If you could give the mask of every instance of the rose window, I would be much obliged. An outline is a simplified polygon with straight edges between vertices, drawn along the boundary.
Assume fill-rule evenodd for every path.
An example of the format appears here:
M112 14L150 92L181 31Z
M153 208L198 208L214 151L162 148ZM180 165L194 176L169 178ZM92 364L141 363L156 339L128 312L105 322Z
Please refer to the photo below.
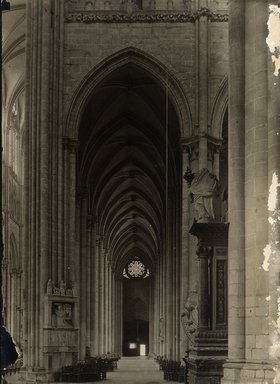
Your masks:
M129 275L133 277L139 277L143 276L145 272L145 268L144 264L140 261L138 260L134 260L129 264L127 268L128 272Z
M123 276L129 279L132 278L143 278L143 279L149 276L149 269L137 258L135 258L129 262L128 263L124 269L123 274Z

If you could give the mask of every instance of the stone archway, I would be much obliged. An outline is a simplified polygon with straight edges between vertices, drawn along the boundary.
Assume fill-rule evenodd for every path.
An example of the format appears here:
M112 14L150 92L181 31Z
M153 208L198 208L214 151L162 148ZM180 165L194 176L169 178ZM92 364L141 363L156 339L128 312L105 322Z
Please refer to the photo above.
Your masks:
M190 106L182 86L170 69L165 66L161 62L145 52L133 47L129 47L113 54L101 62L86 75L76 89L70 104L66 119L64 137L76 138L77 136L80 122L83 111L93 91L99 83L111 73L121 67L129 63L133 64L149 72L156 82L164 89L168 88L169 96L174 105L179 121L181 133L181 137L188 137L191 133L192 126L193 126Z
M174 297L179 297L180 285L179 275L180 257L180 216L176 215L181 203L181 162L180 137L189 130L191 120L187 101L176 79L160 64L138 50L128 49L116 54L103 62L87 76L75 94L68 117L66 131L67 136L78 140L76 174L78 193L76 221L78 225L77 240L79 259L74 262L81 267L77 274L80 305L80 356L83 357L86 349L93 354L101 354L109 351L122 352L122 311L123 269L129 260L138 255L150 270L149 332L150 351L175 357L178 347L173 335L174 329L179 333L180 321L179 303L174 302ZM160 335L160 322L164 317L165 333Z

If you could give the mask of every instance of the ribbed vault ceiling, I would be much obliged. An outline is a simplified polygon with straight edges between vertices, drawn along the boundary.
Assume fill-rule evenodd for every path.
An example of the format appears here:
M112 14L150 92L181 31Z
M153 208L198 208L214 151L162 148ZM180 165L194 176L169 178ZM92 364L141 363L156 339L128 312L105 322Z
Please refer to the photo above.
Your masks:
M104 244L111 257L113 265L120 273L129 259L135 256L140 257L152 270L158 256L160 255L164 239L166 199L166 90L161 88L149 74L135 65L131 64L122 67L108 76L95 90L85 110L79 131L78 172L80 186L86 186L89 192L89 213L97 218L97 229L99 234L104 237ZM179 128L176 114L170 99L168 105L168 178L169 190L173 190L177 184L177 175L180 168L179 141Z

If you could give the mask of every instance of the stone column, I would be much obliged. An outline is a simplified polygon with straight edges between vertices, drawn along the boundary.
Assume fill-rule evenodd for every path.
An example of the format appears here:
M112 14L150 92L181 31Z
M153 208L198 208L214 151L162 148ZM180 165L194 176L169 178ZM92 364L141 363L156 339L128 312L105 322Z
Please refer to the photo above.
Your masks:
M123 327L122 320L123 322L122 315L122 296L122 282L121 278L117 277L116 280L116 291L115 300L116 310L116 352L122 355L122 345L123 331Z
M49 272L49 221L49 165L49 109L50 99L49 90L50 39L51 32L50 27L51 8L49 0L45 0L39 3L35 1L29 1L27 5L26 57L28 57L26 79L26 125L28 129L28 150L27 165L25 169L26 197L25 202L29 208L26 217L24 238L26 237L25 251L29 259L24 265L26 277L26 289L28 297L28 316L26 316L25 336L28 344L26 350L27 354L26 365L33 368L34 376L38 368L42 368L44 364L42 351L43 345L43 335L42 328L44 312L43 299Z
M268 80L268 182L269 198L268 202L269 228L269 242L268 247L274 250L274 254L272 253L267 261L268 265L263 264L264 268L269 275L269 294L270 298L269 307L269 329L270 337L269 344L270 348L269 355L271 361L275 361L279 355L279 345L277 341L279 337L280 321L280 309L279 305L280 299L280 279L279 275L280 271L280 225L279 221L280 209L280 118L279 114L280 108L280 74L276 70L276 64L271 60L276 59L274 44L269 45L270 51L268 54L268 72L267 76ZM279 30L279 24L277 29L272 27L272 23L276 21L280 14L279 2L275 0L269 1L269 29L268 41L274 40L271 33ZM280 367L275 364L273 375L276 383L280 373Z
M96 343L95 330L97 318L96 312L97 312L95 300L96 291L95 290L95 279L96 257L96 251L95 253L96 245L96 237L95 218L92 217L91 224L91 237L90 256L91 260L90 267L90 276L91 274L90 283L90 292L89 296L90 306L90 325L89 323L90 331L90 347L91 355L94 356L95 354L95 345Z
M184 307L188 297L189 291L188 287L189 277L189 262L188 258L189 252L189 211L190 211L189 207L190 203L189 198L189 191L187 183L184 180L182 183L182 220L181 229L182 227L181 236L181 251L180 278L181 282L180 307L180 315L182 314ZM182 154L183 174L189 165L189 151L187 146L183 144L182 149ZM180 331L181 335L180 340L180 355L183 356L186 350L186 336L183 331L181 324Z
M214 148L213 161L213 172L217 177L219 180L219 157L220 159L219 154L220 152L218 148L216 148L215 150Z
M152 310L154 314L153 319L153 328L154 338L150 340L154 340L153 350L156 355L160 355L159 328L159 317L160 319L159 310L159 281L158 264L158 260L157 258L157 263L155 267L155 271L153 279L153 286L152 295L154 299L153 303Z
M209 247L204 246L203 244L199 244L198 247L197 252L199 263L199 296L198 303L199 329L208 329L209 325L209 299L210 301L209 292L209 275L208 271L209 251Z
M86 289L85 294L86 292L86 308L87 312L86 317L86 347L91 348L91 339L92 339L91 335L93 330L91 326L92 318L91 320L92 308L93 304L91 296L92 277L92 261L93 257L92 252L92 243L91 245L92 237L92 233L94 225L94 221L92 216L88 214L87 221L87 241L86 264L86 271L85 275L81 275L80 278L83 279L83 276L86 276Z
M169 197L168 204L168 224L167 229L168 233L167 235L168 239L167 244L165 258L165 284L166 288L165 295L166 295L165 300L166 305L165 306L166 330L166 352L169 359L173 359L173 338L174 340L173 327L174 316L173 311L173 300L174 286L173 282L174 266L174 258L172 246L173 245L172 230L172 219L171 200Z
M111 286L110 293L110 319L111 337L110 335L111 341L110 340L111 346L111 351L114 352L114 337L115 327L114 320L115 316L114 299L114 285L115 277L112 265L112 262L110 262L110 282Z
M99 274L100 269L99 262L100 264L99 255L99 250L100 240L98 235L96 233L95 237L95 245L94 266L94 307L95 311L94 332L94 352L93 350L94 355L98 355L99 351L99 347L98 343L99 337L99 326L100 322L99 315L99 288L100 272ZM95 231L96 232L96 228Z
M69 246L69 256L68 264L69 268L68 283L69 285L74 283L75 285L77 282L77 270L78 266L76 254L77 249L76 248L76 235L75 231L76 227L76 151L77 141L70 138L69 147L69 164L70 170L69 177L70 175L69 186L69 232L68 236Z
M79 262L79 277L80 275L79 284L79 315L80 341L80 345L79 356L81 360L85 357L86 341L87 328L86 327L86 320L88 316L86 296L87 294L87 257L87 201L85 197L80 203L81 207L80 218L80 239Z
M104 281L104 258L103 241L104 240L100 239L99 252L99 302L98 306L99 326L99 334L98 338L99 342L99 354L103 354L104 352L104 288L105 290Z
M266 1L255 0L250 2L245 1L245 37L246 41L245 50L245 149L245 229L246 233L245 246L245 280L246 320L245 327L246 331L245 354L247 366L243 367L242 377L250 370L251 374L256 372L258 368L251 369L252 362L260 363L268 360L268 303L265 298L269 295L268 277L261 267L263 260L263 250L268 241L267 220L267 170L268 166L267 161L267 63L266 45L267 29L266 23L268 11Z
M198 119L200 140L199 141L199 169L206 168L208 164L207 157L207 138L204 136L207 134L208 126L208 23L209 23L207 15L201 15L196 22L197 23L198 55L198 60L197 64L198 72ZM203 8L208 6L208 0L199 0L198 4L199 8Z
M244 0L231 0L229 4L229 106L229 218L230 225L229 230L228 259L228 299L229 303L228 320L228 362L225 366L223 382L227 383L227 379L234 381L239 379L239 362L244 361L245 355L245 286L244 277L245 249L245 225L244 227L245 216L244 185L245 181L244 174L245 170L244 155L245 143L244 139L245 125L245 116L244 112L245 98L244 90L245 78L244 70L245 66L244 58L245 56L245 22L244 17L245 11Z
M108 353L109 337L109 268L107 255L107 251L105 249L104 254L104 298L103 302L104 316L104 353Z

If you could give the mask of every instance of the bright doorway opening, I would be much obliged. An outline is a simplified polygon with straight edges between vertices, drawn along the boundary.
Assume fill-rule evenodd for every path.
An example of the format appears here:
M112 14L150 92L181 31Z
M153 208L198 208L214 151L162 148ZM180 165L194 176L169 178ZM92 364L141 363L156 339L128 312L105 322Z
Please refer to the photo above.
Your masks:
M146 345L144 344L140 344L140 356L146 356Z

